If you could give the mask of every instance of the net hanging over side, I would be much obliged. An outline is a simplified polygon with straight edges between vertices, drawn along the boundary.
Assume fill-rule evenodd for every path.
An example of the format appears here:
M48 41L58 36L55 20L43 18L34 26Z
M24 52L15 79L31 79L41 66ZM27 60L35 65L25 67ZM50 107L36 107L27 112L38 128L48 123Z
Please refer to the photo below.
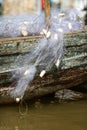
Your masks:
M51 70L54 65L58 68L60 64L62 57L64 53L64 44L63 42L65 33L72 32L78 30L82 30L83 28L83 21L79 16L79 14L77 10L76 9L72 9L70 10L62 11L58 12L58 10L52 10L50 16L47 20L50 22L50 26L48 27L45 23L45 18L44 14L37 16L32 14L30 15L11 16L3 17L0 21L0 37L17 37L22 36L35 35L37 34L42 36L34 46L29 49L29 53L28 53L21 58L22 53L18 56L15 62L16 62L16 66L15 67L17 68L15 72L13 73L12 74L12 79L16 78L17 79L16 86L10 90L9 91L10 94L13 98L22 99L24 95L26 90L28 89L29 85L34 78L35 76L38 72L39 70L39 76L42 78L45 74L46 73Z

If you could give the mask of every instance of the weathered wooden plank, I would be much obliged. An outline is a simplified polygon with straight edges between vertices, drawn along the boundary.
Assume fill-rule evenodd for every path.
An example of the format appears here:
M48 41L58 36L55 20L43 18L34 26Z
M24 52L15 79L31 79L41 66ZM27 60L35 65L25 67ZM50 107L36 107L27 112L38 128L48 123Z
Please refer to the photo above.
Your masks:
M20 61L17 61L21 63L22 63L24 58L25 58L25 54L26 56L28 52L29 54L29 49L36 44L38 44L37 42L40 37L41 39L41 36L31 36L27 37L23 37L11 38L0 39L0 71L0 77L3 77L0 80L0 84L4 83L5 82L9 82L10 76L9 78L9 74L11 76L10 72L13 72L16 68L16 62L15 62L18 56L21 56ZM64 39L64 43L65 47L64 56L62 60L60 70L63 70L72 68L76 68L87 69L87 37L87 31L82 31L82 32L66 34ZM6 77L4 80L5 75L8 75ZM2 76L3 74L4 76ZM21 54L23 55L20 55Z
M39 39L43 36L27 36L29 37L24 37L8 38L1 38L0 41L0 55L14 54L17 53L28 52L30 47L34 46L35 42L36 44L38 40ZM67 47L71 46L69 47L78 46L84 46L86 44L87 38L87 31L81 31L81 32L66 34L64 40L65 45L66 47L69 46Z
M81 70L77 69L73 70L72 69L70 70L62 71L61 73L57 72L58 73L51 73L46 75L42 78L38 77L36 77L29 87L27 91L25 92L24 99L27 100L38 97L51 93L53 93L61 89L67 88L76 87L85 82L87 82L87 70ZM16 102L15 99L12 98L9 94L9 90L10 90L16 86L9 84L7 85L5 84L0 86L0 104L3 104ZM87 86L85 87L86 89L87 91ZM83 87L84 89L84 86Z

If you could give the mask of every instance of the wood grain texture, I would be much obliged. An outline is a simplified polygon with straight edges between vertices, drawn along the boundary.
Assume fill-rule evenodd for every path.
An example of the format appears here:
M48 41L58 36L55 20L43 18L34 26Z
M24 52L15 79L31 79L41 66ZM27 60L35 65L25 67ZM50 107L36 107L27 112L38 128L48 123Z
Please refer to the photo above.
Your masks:
M78 85L78 88L82 87L84 90L84 85L82 85L85 81L87 84L87 70L71 69L69 70L63 71L59 73L60 72L46 74L43 78L41 78L37 76L30 85L25 93L24 98L25 100L29 100L34 98L44 96L42 95L50 94L62 89L66 88L70 88L75 87L75 89ZM5 104L12 103L16 102L14 98L12 98L9 94L9 90L13 89L15 87L15 83L8 83L10 84L6 84L0 85L0 104ZM87 90L87 86L85 86L86 92Z

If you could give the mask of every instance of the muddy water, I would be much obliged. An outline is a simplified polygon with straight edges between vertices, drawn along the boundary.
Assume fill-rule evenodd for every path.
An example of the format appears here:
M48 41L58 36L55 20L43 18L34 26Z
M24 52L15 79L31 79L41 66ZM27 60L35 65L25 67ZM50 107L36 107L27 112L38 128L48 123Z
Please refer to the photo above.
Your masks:
M19 105L9 106L0 106L0 130L87 130L87 100L81 100L83 101L78 101L66 103L55 103L51 101L51 103L43 103L37 102L33 104L28 104L28 110L23 109L23 106L21 109L21 105L19 108Z

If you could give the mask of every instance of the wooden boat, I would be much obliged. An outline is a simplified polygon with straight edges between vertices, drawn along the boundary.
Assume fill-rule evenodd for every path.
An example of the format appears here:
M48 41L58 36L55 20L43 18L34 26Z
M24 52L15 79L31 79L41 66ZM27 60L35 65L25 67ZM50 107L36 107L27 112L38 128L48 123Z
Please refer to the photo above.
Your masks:
M76 32L65 34L64 43L66 49L65 52L64 56L62 60L60 68L56 72L55 69L48 74L47 74L41 79L40 77L36 76L34 80L31 84L28 90L25 94L24 99L29 99L33 98L37 96L41 96L46 94L55 92L56 91L64 88L77 87L82 88L81 84L85 83L84 87L86 91L87 89L86 83L87 81L87 30L83 30L83 31ZM0 104L3 103L11 103L15 100L10 97L9 92L10 85L13 83L13 86L11 87L15 87L14 82L15 81L11 81L10 78L12 76L12 72L16 70L15 65L15 61L18 55L19 56L21 54L26 54L31 46L33 46L36 41L42 37L40 36L28 36L26 37L7 38L1 38L0 41ZM47 16L45 17L47 18L49 14L49 11L50 7L48 8L49 1L45 0L45 7L46 7L49 9L45 10ZM49 23L48 18L47 20L46 19L48 25Z

